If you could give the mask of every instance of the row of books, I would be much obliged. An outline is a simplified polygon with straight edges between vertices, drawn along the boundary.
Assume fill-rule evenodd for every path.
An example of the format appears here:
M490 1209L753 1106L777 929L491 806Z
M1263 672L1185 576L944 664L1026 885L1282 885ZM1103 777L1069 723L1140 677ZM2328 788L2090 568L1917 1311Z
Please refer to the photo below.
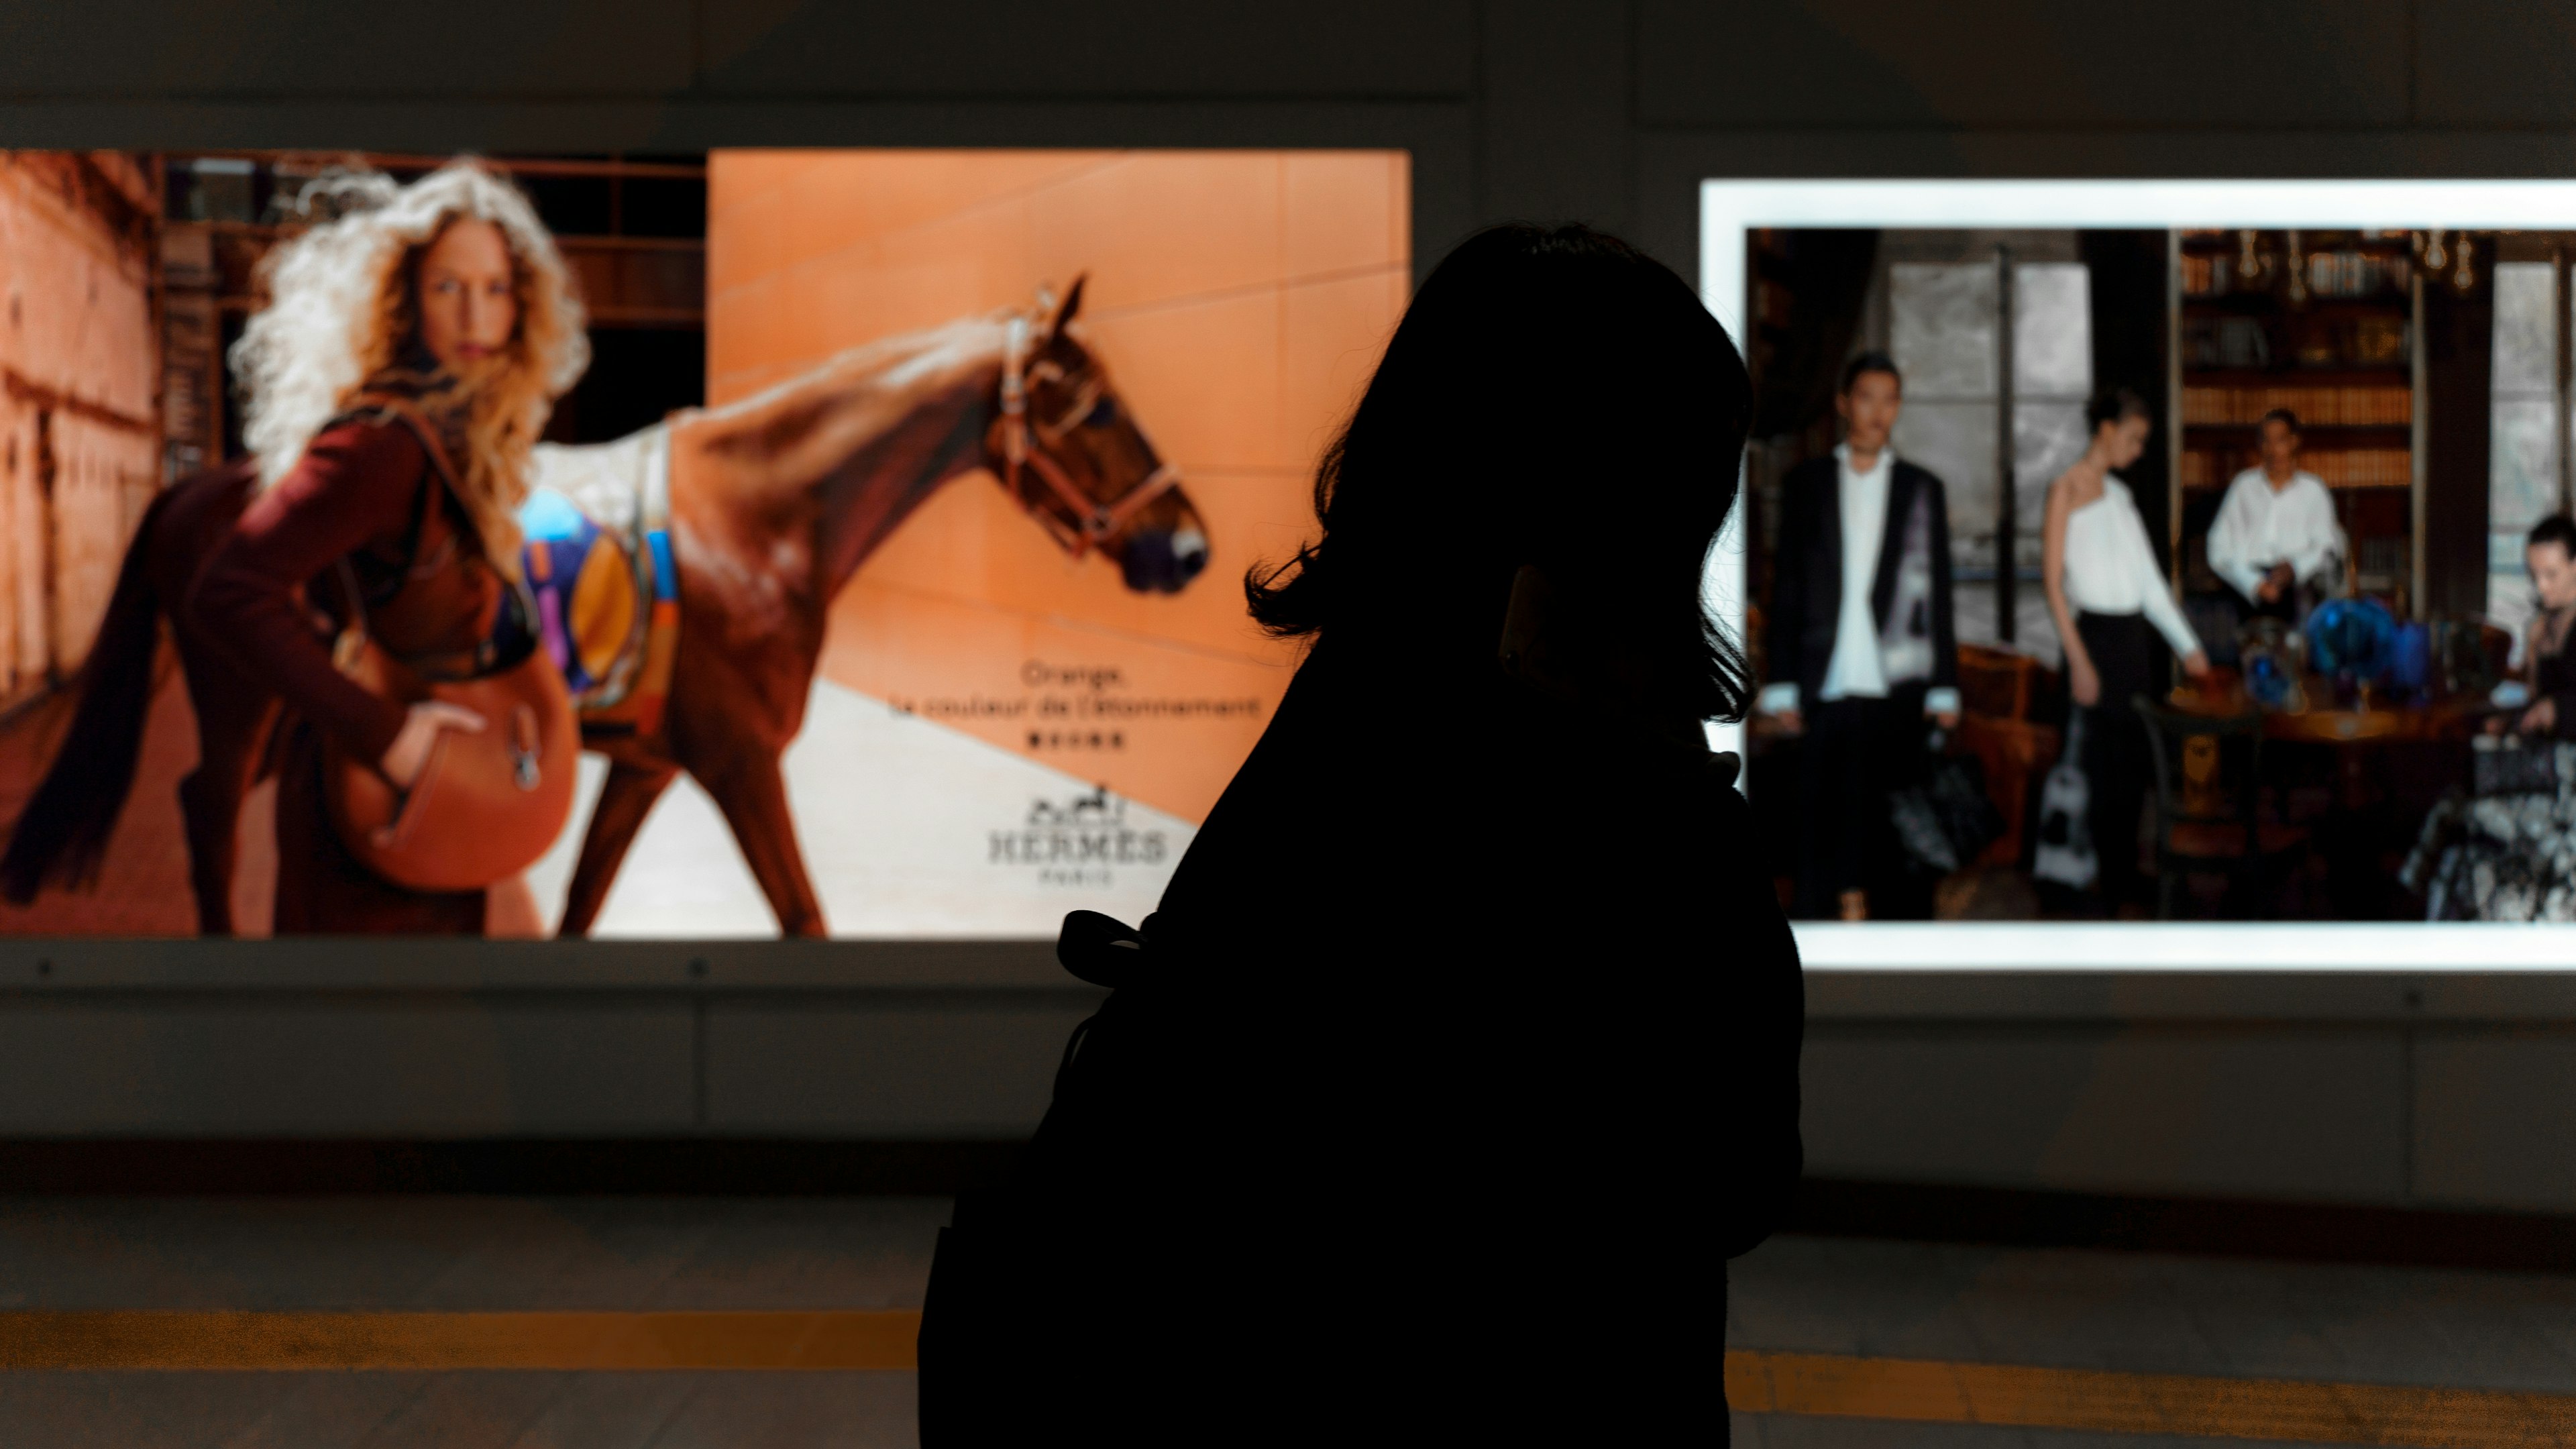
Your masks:
M2410 345L2406 318L2393 315L2333 319L2304 314L2274 320L2272 327L2255 317L2186 318L2181 334L2186 367L2269 368L2277 361L2301 366L2344 367L2378 367L2404 364Z
M2411 262L2405 257L2375 255L2356 251L2319 251L2298 259L2306 291L2312 296L2330 298L2362 298L2406 291L2411 277ZM2181 259L2183 293L2192 298L2209 298L2237 293L2274 291L2279 262L2274 253L2257 253L2254 273L2247 275L2239 256L2185 255Z
M2183 391L2183 422L2193 425L2254 424L2273 409L2287 409L2305 425L2405 425L2412 421L2412 389L2400 386L2339 387L2301 386L2230 387L2186 386Z
M2386 291L2406 291L2411 279L2411 263L2409 258L2344 251L2311 253L2306 259L2308 288L2312 295L2324 297L2367 297Z
M2302 450L2298 466L2318 476L2330 489L2404 487L2412 482L2412 455L2410 449L2377 449ZM2237 450L2186 449L2181 458L2181 483L2186 490L2223 487L2254 460Z

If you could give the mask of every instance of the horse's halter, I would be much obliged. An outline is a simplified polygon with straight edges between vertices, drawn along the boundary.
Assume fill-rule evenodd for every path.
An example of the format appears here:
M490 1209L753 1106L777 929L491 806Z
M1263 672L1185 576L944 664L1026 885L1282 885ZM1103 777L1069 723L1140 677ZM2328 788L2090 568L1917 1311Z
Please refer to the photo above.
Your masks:
M1118 499L1103 504L1087 496L1045 448L1082 423L1099 401L1103 386L1098 368L1088 368L1073 402L1053 421L1030 419L1028 405L1030 380L1064 379L1063 370L1048 360L1029 367L1030 322L1026 315L1014 315L1007 323L1005 361L1000 389L1003 483L1011 495L1041 520L1076 559L1103 545L1145 507L1181 483L1179 468L1166 460ZM1041 506L1023 481L1024 470L1036 477L1071 514L1070 524Z

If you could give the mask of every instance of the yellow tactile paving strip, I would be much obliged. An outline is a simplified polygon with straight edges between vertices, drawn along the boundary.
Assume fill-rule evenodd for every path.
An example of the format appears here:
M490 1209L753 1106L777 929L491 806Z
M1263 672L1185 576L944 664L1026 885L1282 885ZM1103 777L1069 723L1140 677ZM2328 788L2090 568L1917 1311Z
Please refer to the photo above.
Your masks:
M2481 1390L2185 1376L1952 1362L1735 1351L1727 1354L1726 1383L1731 1407L1750 1412L2356 1445L2423 1446L2427 1449L2527 1449L2576 1443L2576 1397Z
M912 1311L375 1312L114 1310L0 1312L0 1370L699 1370L912 1370L920 1315ZM2145 1374L2077 1369L1734 1350L1726 1355L1727 1394L1734 1409L1757 1413L2438 1449L2532 1449L2576 1443L2576 1397L2483 1390Z

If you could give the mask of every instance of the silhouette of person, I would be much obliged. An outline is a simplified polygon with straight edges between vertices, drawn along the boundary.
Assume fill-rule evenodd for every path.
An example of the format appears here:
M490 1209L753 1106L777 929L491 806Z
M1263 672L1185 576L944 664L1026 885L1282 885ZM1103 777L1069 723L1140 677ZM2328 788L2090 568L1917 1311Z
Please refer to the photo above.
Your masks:
M1783 913L1753 866L1734 756L1708 752L1703 720L1741 718L1749 687L1739 653L1703 603L1704 563L1735 494L1751 389L1736 347L1681 279L1627 245L1588 229L1505 226L1470 238L1425 281L1317 478L1318 540L1245 581L1253 616L1275 634L1313 641L1278 710L1140 930L1077 912L1058 947L1069 968L1115 989L1067 1047L1051 1108L1003 1189L961 1202L934 1266L920 1342L920 1424L927 1449L1091 1439L1133 1445L1394 1440L1473 1443L1659 1442L1678 1424L1723 1441L1724 1259L1753 1247L1779 1218L1796 1178L1801 975Z

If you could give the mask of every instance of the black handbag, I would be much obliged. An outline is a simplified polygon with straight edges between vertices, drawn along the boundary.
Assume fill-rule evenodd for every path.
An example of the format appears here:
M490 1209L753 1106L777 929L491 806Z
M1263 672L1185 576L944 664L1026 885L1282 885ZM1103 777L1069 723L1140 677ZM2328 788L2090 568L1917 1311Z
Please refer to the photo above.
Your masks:
M1946 736L1938 730L1929 737L1929 753L1918 780L1891 793L1891 818L1907 868L1918 874L1945 876L1962 869L2003 833L2003 821L1987 795L1981 763L1974 755L1945 753Z

